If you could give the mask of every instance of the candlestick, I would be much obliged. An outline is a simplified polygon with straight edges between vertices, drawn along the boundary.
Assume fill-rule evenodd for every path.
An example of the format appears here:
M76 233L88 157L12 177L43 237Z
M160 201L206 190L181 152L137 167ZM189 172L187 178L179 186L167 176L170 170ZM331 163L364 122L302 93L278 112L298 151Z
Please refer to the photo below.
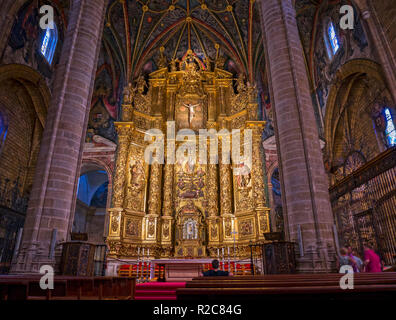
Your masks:
M222 247L222 270L224 270L224 247Z
M227 271L230 272L230 266L231 268L230 261L230 248L228 245L227 249L228 253L228 264Z

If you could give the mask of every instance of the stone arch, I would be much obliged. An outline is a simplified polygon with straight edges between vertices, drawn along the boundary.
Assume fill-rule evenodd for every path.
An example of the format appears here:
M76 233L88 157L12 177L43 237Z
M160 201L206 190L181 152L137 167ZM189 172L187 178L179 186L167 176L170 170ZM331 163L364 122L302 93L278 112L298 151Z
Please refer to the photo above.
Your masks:
M8 134L1 159L4 169L0 174L8 176L9 180L19 179L20 187L21 192L29 191L33 182L33 178L42 136L51 95L44 79L38 72L28 66L16 64L0 65L0 102L3 112L8 120Z
M365 76L377 80L381 85L385 86L383 73L380 65L371 60L361 59L349 61L343 65L337 73L335 83L331 86L326 106L326 110L324 120L325 125L324 132L326 144L326 152L329 153L333 146L332 144L334 139L335 129L332 120L336 117L335 113L336 109L336 100L342 86L346 84L342 82L349 78L349 83L356 80L360 76Z
M91 191L93 190L89 197L89 203L83 203L82 199L79 198L80 193L79 192L75 195L76 201L75 211L70 218L70 230L73 232L84 232L88 234L88 240L97 243L103 243L103 239L101 235L105 236L105 233L107 229L108 219L108 214L107 210L111 203L111 184L112 178L111 171L107 164L99 159L85 159L82 163L79 177L86 176L94 179L99 173L103 177L97 181L91 181L89 184L93 187ZM100 189L104 183L108 183L107 190L107 195L105 208L101 206L97 207L92 202L96 194ZM103 176L102 170L107 174ZM98 214L99 207L100 209L100 213Z
M379 138L373 124L372 116L374 105L379 101L387 101L391 102L393 100L387 87L384 75L381 66L373 61L365 59L357 59L349 61L343 65L337 73L334 83L330 89L324 121L325 125L324 133L326 144L325 150L327 167L328 171L334 174L336 179L338 169L341 165L342 159L348 154L353 151L360 151L365 150L365 156L370 159L375 155L383 151L384 147Z
M82 164L80 172L80 175L92 170L98 170L103 169L106 171L109 183L109 192L107 202L107 207L110 207L111 204L112 194L113 173L112 170L106 162L101 160L102 159L89 158L91 159L84 159L82 160Z

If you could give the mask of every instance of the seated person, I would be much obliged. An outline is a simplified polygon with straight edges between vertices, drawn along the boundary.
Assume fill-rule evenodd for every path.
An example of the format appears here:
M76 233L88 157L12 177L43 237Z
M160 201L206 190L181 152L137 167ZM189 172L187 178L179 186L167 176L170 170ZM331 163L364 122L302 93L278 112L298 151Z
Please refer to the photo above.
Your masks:
M214 269L204 272L203 271L203 276L232 276L232 273L230 273L227 271L225 271L219 270L219 261L216 259L212 261L212 268Z

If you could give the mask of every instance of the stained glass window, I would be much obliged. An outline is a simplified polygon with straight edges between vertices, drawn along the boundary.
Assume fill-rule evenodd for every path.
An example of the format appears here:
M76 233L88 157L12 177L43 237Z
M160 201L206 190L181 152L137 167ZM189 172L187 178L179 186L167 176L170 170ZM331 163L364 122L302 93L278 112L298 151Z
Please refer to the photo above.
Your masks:
M54 28L52 29L46 29L42 36L42 40L40 48L40 52L45 58L48 62L50 64L52 64L52 62L54 55L58 39L58 35L56 26L54 23Z
M3 147L6 139L8 128L8 127L4 118L0 112L0 154L1 152Z
M331 47L333 55L335 55L339 49L339 43L338 39L334 26L332 22L330 22L328 29L328 34Z
M387 143L389 147L392 147L396 145L396 131L394 123L391 112L389 108L385 108L384 111L385 118L386 124L385 135Z

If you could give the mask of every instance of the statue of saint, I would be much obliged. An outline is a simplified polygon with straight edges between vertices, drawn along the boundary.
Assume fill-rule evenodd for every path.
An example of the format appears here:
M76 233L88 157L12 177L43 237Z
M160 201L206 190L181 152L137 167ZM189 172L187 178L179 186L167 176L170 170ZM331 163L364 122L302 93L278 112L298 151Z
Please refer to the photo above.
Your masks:
M132 86L132 85L129 81L128 86L125 87L123 91L123 103L126 104L132 104L134 96L135 90Z

